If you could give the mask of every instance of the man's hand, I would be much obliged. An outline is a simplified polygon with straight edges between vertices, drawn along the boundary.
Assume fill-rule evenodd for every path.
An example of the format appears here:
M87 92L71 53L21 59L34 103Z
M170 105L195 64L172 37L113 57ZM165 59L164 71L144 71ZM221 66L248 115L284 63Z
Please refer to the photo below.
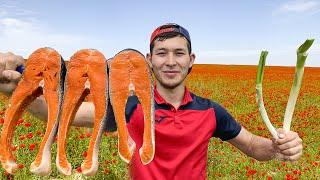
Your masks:
M290 131L286 133L281 128L277 130L278 135L278 139L273 140L273 144L276 150L276 158L281 160L295 162L293 161L297 161L301 156L302 154L303 145L302 147L302 140L296 132Z
M5 95L10 95L16 87L21 78L22 74L17 71L16 70L17 67L25 64L25 62L22 56L14 55L13 53L9 52L7 53L0 53L0 92L7 94Z

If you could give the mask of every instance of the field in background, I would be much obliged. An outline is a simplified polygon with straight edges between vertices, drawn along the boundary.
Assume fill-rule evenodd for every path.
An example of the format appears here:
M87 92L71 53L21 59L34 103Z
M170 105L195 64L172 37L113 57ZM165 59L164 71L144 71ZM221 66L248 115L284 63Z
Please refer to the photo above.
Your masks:
M305 72L302 85L293 118L292 129L300 134L304 142L304 153L301 159L296 163L280 162L275 160L268 162L259 162L244 155L227 143L215 138L211 140L208 152L208 167L207 171L209 179L245 179L249 178L258 179L320 179L320 68L305 68ZM91 134L84 128L72 128L69 136L67 150L68 158L75 169L73 175L67 178L58 174L55 165L56 142L52 150L52 161L53 173L45 178L33 175L29 171L29 166L35 157L40 142L45 130L46 125L26 112L18 122L12 149L17 157L20 169L14 177L7 175L0 167L0 179L12 178L17 179L120 179L127 178L126 164L120 160L117 154L117 138L108 133L103 135L99 159L100 165L98 174L91 178L87 178L76 172L81 172L79 167L86 153ZM263 123L255 101L255 84L256 66L197 65L196 65L187 80L188 88L196 94L203 96L219 103L226 107L237 120L246 128L255 134L270 138L270 134ZM285 109L294 76L294 67L266 67L263 83L263 90L265 105L270 119L275 126L281 127ZM2 128L4 111L7 106L8 100L5 96L0 96L0 128Z

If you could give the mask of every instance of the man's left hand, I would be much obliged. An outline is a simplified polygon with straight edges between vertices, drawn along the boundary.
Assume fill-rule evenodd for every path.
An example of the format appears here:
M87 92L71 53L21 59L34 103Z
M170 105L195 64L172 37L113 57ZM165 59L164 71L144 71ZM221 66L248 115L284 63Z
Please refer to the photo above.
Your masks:
M296 132L290 131L286 133L281 128L277 130L278 134L278 139L273 140L273 144L276 150L276 158L281 160L295 162L293 161L297 161L302 155L302 151L303 147L302 144L302 140Z

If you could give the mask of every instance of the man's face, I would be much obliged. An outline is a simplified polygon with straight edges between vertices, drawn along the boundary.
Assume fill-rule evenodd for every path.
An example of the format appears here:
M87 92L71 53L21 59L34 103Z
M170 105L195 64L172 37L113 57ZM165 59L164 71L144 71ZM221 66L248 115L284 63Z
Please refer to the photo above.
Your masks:
M188 53L187 40L183 37L178 36L161 41L155 39L153 51L151 55L147 55L148 60L151 62L154 74L159 84L160 85L166 88L172 89L182 84L188 73L188 68L192 67L195 57L194 53L190 54Z

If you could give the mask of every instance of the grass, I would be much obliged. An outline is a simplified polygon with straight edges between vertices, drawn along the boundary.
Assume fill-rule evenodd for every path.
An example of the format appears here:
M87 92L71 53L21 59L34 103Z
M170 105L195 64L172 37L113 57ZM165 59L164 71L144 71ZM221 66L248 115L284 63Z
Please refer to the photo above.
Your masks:
M251 158L247 157L238 150L225 142L212 138L209 144L207 174L209 179L320 179L320 68L306 68L292 123L292 130L296 131L302 137L304 145L303 156L298 162L290 163L277 161L259 162ZM67 150L68 158L75 170L71 177L60 176L55 167L56 142L52 149L52 163L53 171L50 176L40 177L29 173L29 166L35 157L40 142L45 129L45 124L28 113L25 113L17 126L14 138L13 149L21 168L14 176L9 176L0 167L0 179L105 179L127 179L127 165L117 156L117 138L107 133L103 135L99 158L99 171L94 177L88 178L76 172L81 163L89 142L90 135L85 128L72 128L69 136ZM192 92L218 102L228 109L235 118L248 130L258 135L272 138L260 116L255 99L255 86L256 66L235 66L213 65L195 65L187 81L187 85ZM265 105L271 122L277 127L282 127L283 117L291 86L293 81L294 67L266 67L264 76L263 89ZM7 107L8 99L4 96L0 96L0 118L4 116L2 111ZM29 150L31 145L35 143L35 149ZM0 128L2 127L0 119Z

